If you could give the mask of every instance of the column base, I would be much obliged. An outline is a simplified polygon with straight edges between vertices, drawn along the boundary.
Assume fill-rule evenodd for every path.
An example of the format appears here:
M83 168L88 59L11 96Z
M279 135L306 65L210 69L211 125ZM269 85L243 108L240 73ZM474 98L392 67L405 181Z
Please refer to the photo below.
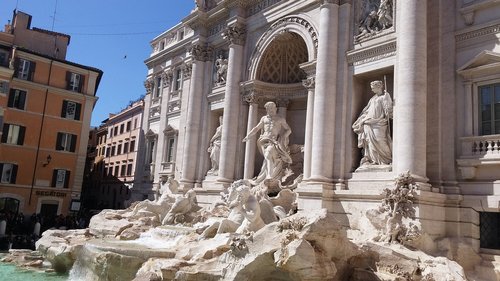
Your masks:
M202 189L207 191L210 192L220 192L225 191L229 187L232 182L226 181L221 181L219 180L221 179L216 176L207 176L204 181L203 179L202 185Z

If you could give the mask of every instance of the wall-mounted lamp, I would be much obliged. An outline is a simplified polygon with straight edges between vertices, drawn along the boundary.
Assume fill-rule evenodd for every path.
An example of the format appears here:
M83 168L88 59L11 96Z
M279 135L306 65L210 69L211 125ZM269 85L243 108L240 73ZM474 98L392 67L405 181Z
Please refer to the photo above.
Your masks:
M43 163L43 167L45 167L51 162L52 158L50 154L49 154L46 159L46 161L47 162Z

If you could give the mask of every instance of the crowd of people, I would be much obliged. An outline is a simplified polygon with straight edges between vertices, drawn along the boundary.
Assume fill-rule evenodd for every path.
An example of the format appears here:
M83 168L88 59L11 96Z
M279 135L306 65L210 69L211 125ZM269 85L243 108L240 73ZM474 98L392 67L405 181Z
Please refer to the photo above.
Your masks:
M35 243L40 237L43 231L50 229L73 229L86 228L90 220L91 214L87 211L65 216L63 214L48 216L50 215L33 214L29 217L27 217L22 213L16 213L5 210L0 210L0 223L5 220L6 224L5 233L0 236L0 251L11 249L35 249Z

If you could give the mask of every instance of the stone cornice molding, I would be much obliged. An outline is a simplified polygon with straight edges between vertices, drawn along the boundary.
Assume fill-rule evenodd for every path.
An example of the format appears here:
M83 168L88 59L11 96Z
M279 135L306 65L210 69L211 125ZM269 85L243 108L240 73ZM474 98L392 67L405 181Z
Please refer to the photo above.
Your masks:
M462 7L459 10L467 26L468 25L472 25L474 22L475 13L478 11L490 8L496 6L500 5L500 1L496 0L481 0L479 1L475 1L471 3L464 3Z
M191 54L194 60L201 61L205 62L213 59L213 48L209 46L202 44L194 44L190 49L189 51Z
M321 6L325 5L330 4L340 5L340 2L342 1L338 0L320 0L320 2Z
M262 98L257 95L256 93L252 92L248 92L244 94L243 95L243 100L249 104L257 104L262 101Z
M240 88L243 96L251 95L251 94L260 99L257 101L272 100L276 100L281 98L286 99L296 97L304 97L308 94L302 83L286 84L276 84L263 82L255 80L251 80L240 84Z
M163 131L163 134L166 136L176 135L178 134L178 130L173 127L169 124L168 123L166 127Z
M475 40L477 38L500 33L500 23L498 23L493 25L489 25L472 30L463 32L458 34L456 34L455 39L457 44L462 44L466 42L471 40Z
M307 62L306 62L299 65L300 68L306 73L307 77L315 76L316 72L316 60L313 61Z
M158 136L155 132L150 129L149 129L147 133L145 134L145 138L149 140L153 140L157 138Z
M289 103L290 103L290 99L286 98L281 98L283 97L276 99L275 103L278 108L281 107L286 107L284 108L288 107Z
M233 24L235 25L228 26L221 34L224 39L228 40L231 44L242 45L244 44L246 37L246 29L244 25L242 24Z
M353 65L359 65L379 60L388 57L395 56L396 52L396 40L393 40L382 44L367 48L358 50L350 51L347 54L347 60L348 64Z

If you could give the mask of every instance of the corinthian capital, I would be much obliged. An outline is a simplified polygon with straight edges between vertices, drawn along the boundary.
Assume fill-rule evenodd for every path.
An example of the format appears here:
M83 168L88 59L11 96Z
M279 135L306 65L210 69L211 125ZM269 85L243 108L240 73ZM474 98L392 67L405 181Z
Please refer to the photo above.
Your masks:
M211 60L212 55L213 51L212 47L204 45L198 44L196 44L191 47L190 52L194 59L200 61L206 61Z
M246 37L246 29L244 26L236 24L236 25L229 26L223 31L222 36L224 39L228 40L232 44L243 45Z
M321 0L321 3L322 5L327 4L335 4L339 5L340 4L340 0Z
M173 72L172 69L168 68L163 71L161 75L164 87L168 87L170 85L170 81L171 81L173 76Z
M249 104L255 104L259 103L262 99L262 98L258 96L255 92L249 92L243 95L243 100Z
M315 85L315 77L313 76L314 77L309 77L306 79L302 80L302 83L305 88L309 90L312 89L314 89Z

